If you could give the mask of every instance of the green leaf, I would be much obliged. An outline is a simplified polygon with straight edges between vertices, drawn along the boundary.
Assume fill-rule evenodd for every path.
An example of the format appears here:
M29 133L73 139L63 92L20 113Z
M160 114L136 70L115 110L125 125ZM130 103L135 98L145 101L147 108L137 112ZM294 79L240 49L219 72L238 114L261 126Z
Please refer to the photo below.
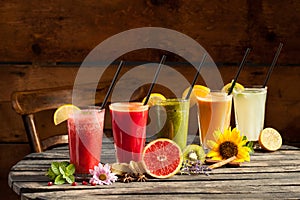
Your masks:
M51 164L51 168L55 175L59 175L60 174L59 169L59 163L57 162L52 162Z
M75 177L73 175L75 172L75 166L66 161L62 161L64 162L52 162L51 165L46 174L51 180L54 180L54 184L63 184L67 181L68 183L72 183L75 181Z
M71 184L72 183L75 181L75 177L72 175L68 176L64 179L67 181L67 182Z
M51 168L48 168L48 170L46 174L47 178L48 176L50 180L54 180L56 176L54 172L53 172Z
M253 154L254 152L254 148L253 147L254 143L252 141L248 141L246 144L247 147L250 148L250 154Z
M70 163L66 161L63 161L58 164L61 166L67 167Z
M59 166L59 171L61 175L65 175L66 171L66 167L64 166Z
M65 183L65 181L62 176L63 175L58 175L55 179L54 184L60 185Z
M75 172L75 166L73 164L69 164L66 168L66 173L69 175L73 175Z

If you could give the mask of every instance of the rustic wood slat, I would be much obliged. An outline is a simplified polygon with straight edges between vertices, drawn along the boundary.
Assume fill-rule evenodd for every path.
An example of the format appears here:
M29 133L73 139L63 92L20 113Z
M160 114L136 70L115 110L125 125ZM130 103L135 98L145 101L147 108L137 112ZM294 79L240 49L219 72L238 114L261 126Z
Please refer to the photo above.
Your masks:
M45 173L51 162L55 160L50 157L68 161L68 147L60 147L51 150L41 153L33 153L28 156L15 165L11 170L8 181L11 188L24 199L39 198L60 198L64 199L76 197L80 199L89 197L90 198L100 197L107 198L124 197L125 199L130 196L134 199L151 199L163 197L162 199L172 196L179 198L185 197L190 199L203 198L221 199L226 198L236 199L245 198L265 199L274 198L298 198L300 193L300 157L299 148L284 146L281 150L274 152L266 152L258 151L251 156L251 162L243 163L241 167L233 168L224 167L215 169L209 173L209 177L203 174L196 176L180 175L176 175L168 179L156 179L150 178L146 183L138 183L134 182L127 184L117 182L109 186L85 186L80 184L75 187L68 184L57 186L47 186L48 179L45 177ZM110 161L114 160L113 142L108 138L104 138L105 151L102 151L102 156Z
M151 26L169 28L183 33L197 41L207 49L217 61L235 62L245 48L251 46L255 52L252 58L259 62L265 62L270 61L274 50L280 41L284 42L284 49L281 59L286 63L299 63L299 42L298 37L299 27L296 22L300 20L299 11L299 2L295 0L281 2L268 0L251 3L245 0L227 2L214 0L208 2L196 1L182 1L178 0L168 1L133 0L126 2L119 0L110 1L106 0L98 1L93 0L86 2L66 0L62 1L41 2L36 0L30 2L16 1L4 1L0 9L1 16L0 23L2 28L0 34L1 42L0 61L20 61L49 62L66 61L82 61L87 54L97 45L106 39L123 31L139 27L147 27ZM154 52L147 53L141 52L128 55L136 59L152 59L160 55Z
M287 199L289 198L294 199L295 196L300 196L300 193L295 192L291 194L291 193L288 194L284 192L260 193L256 194L250 193L243 193L239 198L234 194L212 194L214 193L208 195L207 193L201 194L192 193L186 194L160 194L158 198L158 196L154 194L150 194L146 196L135 194L108 194L110 195L102 194L94 194L93 191L88 191L88 190L83 193L78 191L76 192L65 191L64 193L59 192L39 193L26 193L22 196L22 200L27 200L41 198L39 199L55 198L64 200L75 199L92 199L96 198L107 199L109 198L114 199L129 199L127 200L136 199L146 199L144 200L153 199L169 200L172 199L196 199L194 200L203 199L234 199L258 199L256 200L263 199ZM286 189L284 188L278 188L281 189Z
M159 180L151 178L149 178L147 182L151 184L154 182L178 182L189 181L187 182L194 181L217 181L240 180L247 180L252 181L250 180L269 179L276 180L280 181L282 178L290 180L290 184L293 184L300 180L297 177L299 170L297 171L286 173L288 171L285 170L273 172L263 171L259 172L254 170L249 173L243 173L245 172L239 173L230 173L227 171L218 170L218 172L216 171L210 172L208 176L204 175L176 175L169 179L163 179ZM46 171L46 167L40 171L26 171L10 172L10 185L14 182L22 182L22 184L30 184L34 182L39 182L41 186L45 186L45 182L49 180L45 175ZM30 185L28 185L28 189L32 189ZM60 189L64 190L64 187ZM259 176L256 174L259 173ZM88 186L92 188L92 186ZM232 172L232 168L231 171Z
M25 160L17 163L19 164L14 166L11 169L11 171L18 172L23 173L21 172L28 171L45 171L50 166L49 162L54 162L54 161L58 162L67 161L70 159L66 158L65 159L45 160ZM267 169L271 168L272 170L274 166L275 166L279 168L283 168L288 166L295 166L299 165L300 161L300 157L298 160L292 160L276 161L278 162L272 161L258 161L252 160L252 163L243 163L242 166L243 170L247 169L247 168L251 169L251 172L255 172L259 171L256 169L262 169L267 171ZM110 153L109 157L114 157L115 155ZM223 173L223 171L218 169L219 173ZM114 159L109 159L113 162L114 162Z
M259 180L251 180L237 181L233 180L221 181L218 180L216 184L212 181L190 181L183 185L182 182L167 182L167 184L163 182L145 183L129 183L131 184L116 183L111 186L98 186L91 190L90 190L90 194L97 195L101 194L106 195L114 194L123 195L141 195L148 196L149 194L158 196L162 194L191 194L189 193L198 194L206 194L209 199L209 194L217 194L221 195L226 194L238 194L239 198L243 198L243 194L249 193L256 195L267 193L275 193L279 191L282 192L291 193L290 196L296 197L298 196L293 196L299 194L299 180L291 183L289 179L274 180L271 185L269 179L261 179ZM84 186L79 186L75 188L70 185L66 186L62 189L61 186L54 186L50 188L44 182L44 186L42 186L38 183L29 183L19 182L14 185L23 188L20 192L25 193L29 192L25 188L32 187L31 192L40 192L44 191L46 195L48 190L49 192L59 190L63 194L68 191L77 193L77 195L84 197L85 191L91 188Z
M299 190L300 181L299 179L292 179L282 178L280 179L274 179L270 184L270 179L265 179L239 180L235 180L231 179L227 180L194 180L190 179L189 181L176 181L172 180L166 181L162 181L139 183L133 182L129 184L125 184L119 182L109 186L98 186L94 187L94 188L99 189L99 193L106 194L117 194L136 193L136 194L145 192L149 194L154 194L183 193L229 193L239 192L244 193L250 188L260 187L263 189L260 191L247 191L252 193L259 192L259 193L276 191L271 187L277 188L281 186L284 187L293 186L289 192L297 192L297 186ZM14 184L15 189L19 188L18 193L25 192L23 193L32 192L43 192L41 191L49 192L57 190L62 191L69 190L74 191L78 190L82 191L86 190L93 188L92 186L78 185L78 187L73 188L70 184L64 185L60 185L51 187L47 186L47 182L43 181L37 182L24 182L20 181ZM264 192L263 188L264 186L266 190ZM201 183L201 187L199 187L199 183Z

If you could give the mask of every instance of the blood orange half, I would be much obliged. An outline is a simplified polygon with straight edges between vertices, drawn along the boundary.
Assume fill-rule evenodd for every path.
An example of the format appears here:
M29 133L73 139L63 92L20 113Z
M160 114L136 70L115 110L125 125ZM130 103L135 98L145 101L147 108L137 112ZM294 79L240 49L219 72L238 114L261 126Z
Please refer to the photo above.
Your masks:
M157 178L167 178L172 176L178 172L181 167L182 163L182 153L180 147L173 141L169 139L161 138L159 138L149 143L145 148L143 152L142 160L145 171L151 176Z

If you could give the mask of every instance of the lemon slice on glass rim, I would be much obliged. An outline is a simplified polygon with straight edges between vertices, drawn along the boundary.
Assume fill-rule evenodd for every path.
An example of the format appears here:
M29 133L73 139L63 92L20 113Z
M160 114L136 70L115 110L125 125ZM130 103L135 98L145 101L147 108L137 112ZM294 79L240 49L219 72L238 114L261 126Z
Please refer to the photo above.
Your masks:
M244 90L244 86L236 82L234 87L233 90L238 91L240 92ZM224 92L228 93L229 89L230 89L233 82L232 80L232 82L227 84L222 88L222 92Z
M156 105L158 101L159 102L166 100L166 97L159 93L151 93L149 99L147 103L147 105L151 106L149 107ZM147 97L145 97L142 102L144 105L144 101L145 102Z
M65 121L69 118L69 115L81 109L76 106L71 104L66 104L64 105L63 105L58 108L57 109L54 114L53 118L55 126L56 125L57 125Z
M210 89L208 87L201 85L194 85L192 92L190 96L190 107L191 107L197 103L197 97L203 97L207 96L210 92ZM187 95L190 88L191 87L189 87L185 89L182 95L182 98L185 99Z

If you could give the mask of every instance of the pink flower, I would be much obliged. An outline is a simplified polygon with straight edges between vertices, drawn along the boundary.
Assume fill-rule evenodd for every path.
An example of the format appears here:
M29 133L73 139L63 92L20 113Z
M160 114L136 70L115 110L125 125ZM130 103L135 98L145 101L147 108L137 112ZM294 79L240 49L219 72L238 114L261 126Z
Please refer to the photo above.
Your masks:
M103 164L99 163L98 166L94 166L94 170L90 169L89 171L92 176L92 177L89 182L92 183L99 184L97 185L102 185L104 184L109 185L116 181L117 179L117 175L116 177L115 173L111 173L109 164L101 165Z

